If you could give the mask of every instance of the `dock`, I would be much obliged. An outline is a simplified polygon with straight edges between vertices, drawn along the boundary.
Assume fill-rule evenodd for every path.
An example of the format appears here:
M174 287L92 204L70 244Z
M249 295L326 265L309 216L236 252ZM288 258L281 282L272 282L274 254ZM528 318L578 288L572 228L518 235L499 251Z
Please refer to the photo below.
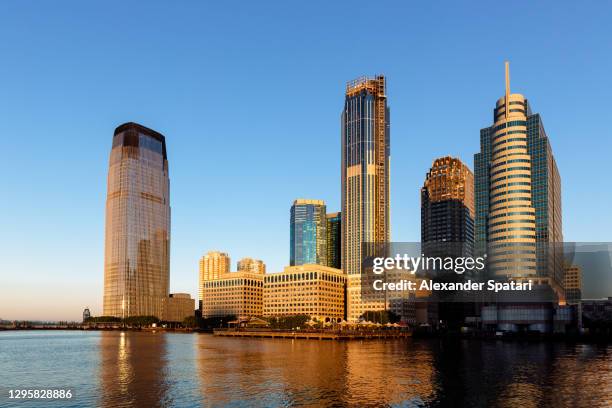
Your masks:
M276 338L293 339L320 340L356 340L379 339L394 339L412 337L412 331L396 330L366 331L312 331L290 330L263 330L241 329L216 329L212 332L215 336L234 337Z

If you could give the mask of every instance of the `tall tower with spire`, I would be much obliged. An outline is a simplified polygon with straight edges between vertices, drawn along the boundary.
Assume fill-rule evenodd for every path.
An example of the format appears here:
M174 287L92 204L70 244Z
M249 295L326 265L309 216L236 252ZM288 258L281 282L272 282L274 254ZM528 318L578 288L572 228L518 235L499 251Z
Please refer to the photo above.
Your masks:
M562 287L563 271L562 259L554 254L554 244L563 241L561 215L561 184L558 169L540 115L532 113L529 102L522 94L511 93L509 63L505 62L505 95L497 100L493 113L493 125L480 130L481 151L475 155L475 243L478 248L487 250L489 257L489 271L493 276L510 278L514 280L540 278L555 287Z

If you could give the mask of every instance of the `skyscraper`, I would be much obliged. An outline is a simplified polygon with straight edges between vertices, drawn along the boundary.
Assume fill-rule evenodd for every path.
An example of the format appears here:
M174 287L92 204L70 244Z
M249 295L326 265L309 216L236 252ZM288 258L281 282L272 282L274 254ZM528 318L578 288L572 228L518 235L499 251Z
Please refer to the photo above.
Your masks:
M335 213L328 213L326 217L327 219L327 266L338 269L341 269L341 215L340 211Z
M421 191L421 242L425 244L430 242L435 243L445 242L460 243L461 253L456 256L471 256L473 251L474 233L474 177L472 171L457 158L447 157L435 159L427 175Z
M169 288L170 212L168 163L164 135L135 123L125 123L115 129L109 163L106 209L104 283L103 314L108 316L125 317L143 315L152 315L163 319Z
M488 244L489 268L494 276L519 278L544 278L558 294L563 284L563 259L560 245L554 245L562 242L561 187L560 177L549 140L545 132L540 114L532 113L529 102L522 94L510 94L509 66L506 62L506 95L498 99L493 116L493 125L480 130L481 151L475 155L475 235L476 245L483 250Z
M209 251L199 260L199 305L201 310L201 304L203 297L203 283L210 280L217 279L223 274L229 273L230 269L231 259L227 253L216 251Z
M237 270L240 271L256 273L262 274L262 275L266 273L266 267L265 263L261 260L252 259L247 257L240 260L237 264Z
M363 300L361 280L363 255L362 244L384 244L390 241L389 184L390 137L389 109L387 103L385 76L377 76L373 78L362 77L349 82L346 87L345 102L341 118L342 125L341 140L342 152L341 179L342 219L341 223L342 231L341 258L342 268L348 276L347 301L347 315L350 320L356 320L366 311L386 308L385 300L378 300L373 297Z
M295 266L305 264L312 264L327 265L326 207L324 200L318 200L296 199L293 204L290 211L290 265Z
M421 192L421 249L424 256L454 257L473 257L474 237L474 177L470 169L457 158L446 156L434 160L431 168L427 174ZM416 309L427 310L427 322L436 327L442 323L448 328L459 328L463 323L466 316L474 315L474 304L469 302L456 303L451 301L455 298L456 292L432 292L428 304L420 303ZM432 278L442 282L461 282L465 277L454 272L430 271Z

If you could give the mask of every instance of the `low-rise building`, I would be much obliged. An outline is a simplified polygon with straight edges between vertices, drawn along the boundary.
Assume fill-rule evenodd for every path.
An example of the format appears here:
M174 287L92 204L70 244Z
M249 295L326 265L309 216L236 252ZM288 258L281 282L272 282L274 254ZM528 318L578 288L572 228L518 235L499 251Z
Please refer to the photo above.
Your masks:
M216 279L209 279L201 283L202 299L202 318L220 317L232 315L239 319L245 318L251 316L261 316L263 311L263 286L264 274L257 273L241 271L222 274Z
M283 272L265 275L263 289L263 316L275 316L306 315L321 321L339 321L345 318L345 295L346 279L341 270L321 265L310 264L286 267Z
M166 311L165 321L172 322L182 322L187 317L194 316L195 308L195 300L189 294L183 293L175 293L169 295Z
M576 304L580 302L582 295L582 268L577 265L570 265L565 267L564 284L566 298L567 304Z

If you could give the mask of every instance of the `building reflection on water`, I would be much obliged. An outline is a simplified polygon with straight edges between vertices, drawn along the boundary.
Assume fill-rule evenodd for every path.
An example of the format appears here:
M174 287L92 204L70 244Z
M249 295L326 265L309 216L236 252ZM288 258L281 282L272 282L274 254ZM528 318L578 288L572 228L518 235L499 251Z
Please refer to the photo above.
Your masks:
M534 407L612 407L612 358L610 346L584 345L568 345L561 343L539 342L508 342L496 341L492 342L447 340L432 342L432 349L435 356L434 363L439 392L436 399L431 402L431 406Z
M201 334L181 334L100 332L99 399L96 405L106 407L207 406L260 407L299 406L356 406L360 407L399 406L436 407L459 406L494 407L595 407L612 406L612 346L570 345L563 343L450 340L409 340L346 342L273 339L224 338Z
M259 406L325 406L334 404L360 406L380 406L381 400L390 405L408 401L423 402L433 399L435 393L433 364L433 356L427 347L411 347L404 341L329 342L294 340L248 339L231 339L200 336L197 357L199 385L205 402L213 406L257 400Z
M115 332L102 332L100 334L100 347L101 358L99 371L100 383L100 400L98 405L104 407L125 407L140 406L147 407L168 406L170 403L168 394L169 382L167 376L166 335L161 333Z

